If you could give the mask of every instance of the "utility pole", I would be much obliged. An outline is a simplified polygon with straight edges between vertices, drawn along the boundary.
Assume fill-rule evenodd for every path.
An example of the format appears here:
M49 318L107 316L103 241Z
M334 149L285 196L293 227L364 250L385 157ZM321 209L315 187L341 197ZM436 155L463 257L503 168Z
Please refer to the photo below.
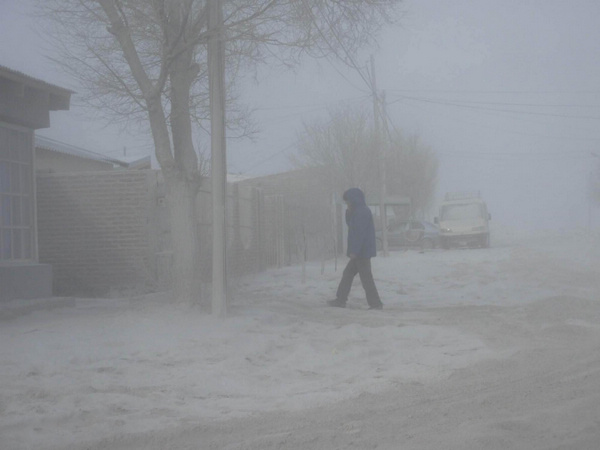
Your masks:
M226 158L225 123L225 99L223 14L221 0L209 0L208 13L208 27L210 31L208 47L208 59L209 81L211 126L211 166L213 226L212 273L212 315L224 318L227 314L227 278L226 255L226 212L227 184L226 175L227 171Z
M381 137L380 117L381 113L380 101L376 85L374 56L372 54L370 59L371 65L371 74L372 90L374 105L374 124L375 144L379 166L379 207L382 235L382 242L383 256L388 256L387 221L387 216L385 204L386 195L385 176L385 155L383 141Z
M591 225L592 203L592 188L593 190L592 183L592 172L591 170L588 174L587 181L588 206L587 217L587 233L590 234L591 232Z
M597 192L598 187L598 183L596 179L598 172L598 166L596 172L596 177L592 168L588 175L587 186L588 184L588 204L587 225L587 229L588 233L591 233L592 225L592 208L594 199ZM600 155L596 154L595 152L591 152L591 156L594 158L600 158Z

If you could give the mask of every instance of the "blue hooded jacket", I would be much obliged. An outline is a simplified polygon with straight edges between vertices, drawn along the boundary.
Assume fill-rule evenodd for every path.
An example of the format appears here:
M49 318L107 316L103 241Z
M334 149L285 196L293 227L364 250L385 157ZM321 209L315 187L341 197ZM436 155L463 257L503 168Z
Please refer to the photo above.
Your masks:
M376 242L375 229L371 210L366 204L365 197L363 191L358 188L352 188L343 193L343 199L349 203L349 207L346 212L346 222L348 226L348 235L347 256L353 254L360 258L368 258L376 256Z

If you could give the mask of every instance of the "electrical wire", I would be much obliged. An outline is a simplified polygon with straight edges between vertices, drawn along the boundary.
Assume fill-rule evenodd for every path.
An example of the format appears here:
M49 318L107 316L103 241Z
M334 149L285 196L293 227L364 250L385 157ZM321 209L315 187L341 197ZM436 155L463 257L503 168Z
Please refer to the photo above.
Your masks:
M525 111L510 109L505 109L482 107L475 106L458 102L431 99L427 98L406 96L401 95L402 98L389 103L394 104L400 102L402 99L434 104L449 106L453 106L462 108L480 110L498 112L516 114L532 115L541 116L566 118L579 119L600 120L600 117L592 116L569 115L530 111Z
M532 152L528 151L520 152L511 151L503 152L471 152L465 151L451 152L435 152L441 157L448 157L466 159L490 160L501 161L512 158L531 158L548 160L579 159L589 159L589 151L582 150L574 152ZM458 119L452 115L451 120L465 123L479 128L483 127L506 133L517 134L555 140L559 140L597 142L600 138L575 137L571 136L556 136L544 135L513 130L502 129L473 123ZM396 132L398 131L388 111L384 108L385 119L389 122Z
M267 162L281 155L286 152L292 148L297 144L293 143L287 146L281 150L259 161L255 164L247 168L246 171L247 173L263 165Z
M433 111L433 113L446 118L446 119L467 124L479 128L484 128L491 129L495 131L521 135L526 136L548 139L561 140L597 142L600 138L576 136L563 136L549 135L537 133L533 133L515 130L511 130L504 128L493 127L459 119L456 115L448 116L438 111ZM548 125L547 122L534 121L530 119L529 121L537 124ZM416 101L412 106L423 110ZM488 114L500 113L500 111L493 111L487 110ZM584 129L583 131L590 133L590 129ZM520 122L527 119L519 118ZM431 114L430 109L426 113ZM392 103L397 104L398 100ZM502 113L504 117L507 114Z

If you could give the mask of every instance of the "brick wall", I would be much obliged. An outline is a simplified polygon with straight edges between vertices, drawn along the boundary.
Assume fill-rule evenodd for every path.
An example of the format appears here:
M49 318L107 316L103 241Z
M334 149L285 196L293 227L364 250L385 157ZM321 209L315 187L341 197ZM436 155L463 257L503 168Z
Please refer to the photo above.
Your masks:
M151 170L116 170L93 172L37 174L38 245L40 262L52 265L54 274L54 294L59 295L105 295L111 291L121 292L126 290L147 291L167 289L170 284L170 270L172 262L171 235L164 185L160 172ZM236 277L264 270L268 267L294 264L307 259L322 259L334 256L340 249L335 216L340 212L333 209L331 194L324 189L314 174L303 170L255 180L249 183L237 183L228 185L227 237L228 276L232 282ZM212 211L210 191L203 187L198 196L198 223L202 256L198 274L206 283L211 281L212 247ZM211 186L208 179L204 186Z
M155 178L155 173L148 171L111 171L107 172L88 172L72 174L43 174L37 176L38 245L40 262L48 263L53 266L55 293L60 295L83 294L103 294L112 288L148 287L152 285L155 244L150 242L151 228L148 224L153 200L149 187Z
M170 270L172 262L171 235L164 185L159 171L108 171L67 174L37 174L38 236L40 262L52 264L54 273L54 291L56 295L104 295L112 290L117 292L130 289L145 291L165 289L170 285ZM258 189L248 186L229 185L228 189L227 248L229 274L230 278L263 270L266 268L263 200ZM198 196L198 220L202 257L198 272L204 281L210 282L212 257L212 211L210 190L202 189ZM208 179L205 185L210 186Z

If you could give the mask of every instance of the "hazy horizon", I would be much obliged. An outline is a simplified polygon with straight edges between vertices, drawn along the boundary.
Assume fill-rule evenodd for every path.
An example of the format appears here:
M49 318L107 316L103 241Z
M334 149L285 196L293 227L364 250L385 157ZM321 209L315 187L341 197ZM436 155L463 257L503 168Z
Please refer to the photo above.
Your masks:
M600 135L595 126L600 117L600 60L596 49L600 34L595 19L600 12L600 5L590 1L514 1L501 2L471 0L418 2L413 0L402 3L403 17L398 26L384 30L379 39L380 50L374 51L378 89L384 90L391 126L407 134L415 134L439 156L438 201L446 191L478 190L487 201L494 221L519 228L578 228L598 226L598 206L591 207L587 194L587 180L599 161L591 152L599 152ZM325 115L328 109L349 102L373 109L367 85L354 70L326 61L306 60L300 68L286 72L263 66L243 83L242 101L256 110L255 118L261 129L255 141L228 139L228 172L257 175L290 170L289 156L295 151L296 134L304 121ZM43 38L30 31L34 20L26 15L32 2L0 1L1 65L72 89L73 83L44 57ZM69 112L52 112L50 129L38 131L42 135L115 157L122 155L126 146L128 155L153 154L152 143L147 135L127 135L97 119L82 119L76 94ZM372 49L366 49L357 59L357 63L366 65Z

